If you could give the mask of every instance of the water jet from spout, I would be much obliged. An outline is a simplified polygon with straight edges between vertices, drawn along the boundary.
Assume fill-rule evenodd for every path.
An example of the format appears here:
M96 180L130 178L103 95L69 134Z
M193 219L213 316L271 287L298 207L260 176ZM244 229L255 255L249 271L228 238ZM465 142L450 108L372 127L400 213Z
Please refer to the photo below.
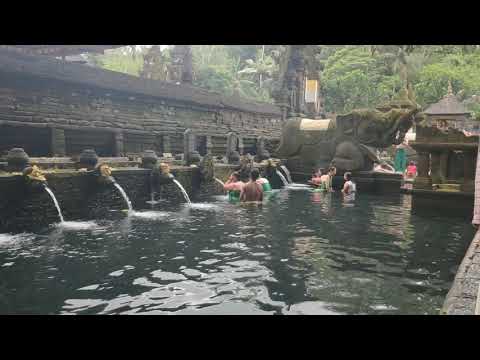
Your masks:
M188 204L192 204L191 203L190 199L187 193L181 184L175 179L173 179L173 181L176 185L181 191L184 197L184 198Z
M61 223L64 223L64 219L58 202L52 190L46 185L44 185L44 187L47 192L50 196L53 201L58 213L60 220Z
M131 202L123 188L115 181L113 183L114 185L118 190L127 204L128 208L128 215L130 215L131 214L133 210Z

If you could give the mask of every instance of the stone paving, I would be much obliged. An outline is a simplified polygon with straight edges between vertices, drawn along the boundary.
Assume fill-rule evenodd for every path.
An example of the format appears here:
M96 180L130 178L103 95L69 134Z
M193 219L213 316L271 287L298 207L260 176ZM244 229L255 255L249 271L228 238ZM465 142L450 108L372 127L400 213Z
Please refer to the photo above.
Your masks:
M479 295L480 277L480 231L478 231L475 236L458 270L453 284L447 296L442 310L442 314L453 315L480 315Z

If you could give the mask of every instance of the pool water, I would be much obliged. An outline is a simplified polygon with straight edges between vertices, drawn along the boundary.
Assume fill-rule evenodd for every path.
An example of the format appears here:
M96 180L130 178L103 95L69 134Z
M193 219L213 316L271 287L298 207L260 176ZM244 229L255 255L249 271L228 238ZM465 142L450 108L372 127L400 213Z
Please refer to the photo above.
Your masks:
M411 199L409 195L384 196L359 194L353 202L344 203L340 193L328 194L299 189L278 191L262 207L229 204L223 196L212 197L206 202L189 207L182 203L171 208L146 206L147 210L134 212L131 217L60 226L53 226L37 234L0 234L0 314L438 314L458 267L474 234L468 218L415 215L411 213Z

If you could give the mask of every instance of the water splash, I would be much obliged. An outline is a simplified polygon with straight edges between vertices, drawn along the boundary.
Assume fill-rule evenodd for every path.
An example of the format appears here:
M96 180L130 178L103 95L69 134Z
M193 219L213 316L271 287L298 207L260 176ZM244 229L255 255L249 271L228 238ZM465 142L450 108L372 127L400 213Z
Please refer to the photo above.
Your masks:
M61 229L68 230L77 230L75 231L82 230L86 230L99 229L101 228L96 222L92 221L64 221L57 226L61 228Z
M121 194L127 204L128 208L128 214L131 214L133 210L131 202L124 190L116 181L114 181L114 185L118 190Z
M151 195L151 200L146 202L146 203L151 205L153 209L153 206L159 203L159 201L156 201L155 198L155 194L152 190Z
M286 179L283 175L279 170L276 170L277 175L281 178L282 181L284 186L288 186L288 183Z
M215 177L214 180L219 183L222 187L225 185L224 182L223 182L219 179Z
M176 185L181 191L185 199L188 204L192 204L191 203L190 199L187 193L181 184L175 179L173 181Z
M134 217L143 219L152 220L164 219L171 215L170 214L170 213L162 211L146 211L138 212L136 211L132 213L133 218Z
M280 167L283 171L285 174L288 181L288 183L292 184L293 183L290 172L286 166L282 165Z
M61 223L64 223L64 219L58 202L52 190L46 185L44 185L44 187L47 192L50 196L53 201L58 213L60 220Z
M217 205L209 203L193 203L189 204L189 206L191 209L204 210L210 210L215 211L220 209Z

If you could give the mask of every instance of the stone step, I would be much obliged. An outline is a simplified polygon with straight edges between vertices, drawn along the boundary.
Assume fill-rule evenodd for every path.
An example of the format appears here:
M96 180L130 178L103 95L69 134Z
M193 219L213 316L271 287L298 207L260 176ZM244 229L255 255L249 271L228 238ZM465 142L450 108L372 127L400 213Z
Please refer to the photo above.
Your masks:
M459 184L438 184L438 190L443 191L461 191L461 185Z

